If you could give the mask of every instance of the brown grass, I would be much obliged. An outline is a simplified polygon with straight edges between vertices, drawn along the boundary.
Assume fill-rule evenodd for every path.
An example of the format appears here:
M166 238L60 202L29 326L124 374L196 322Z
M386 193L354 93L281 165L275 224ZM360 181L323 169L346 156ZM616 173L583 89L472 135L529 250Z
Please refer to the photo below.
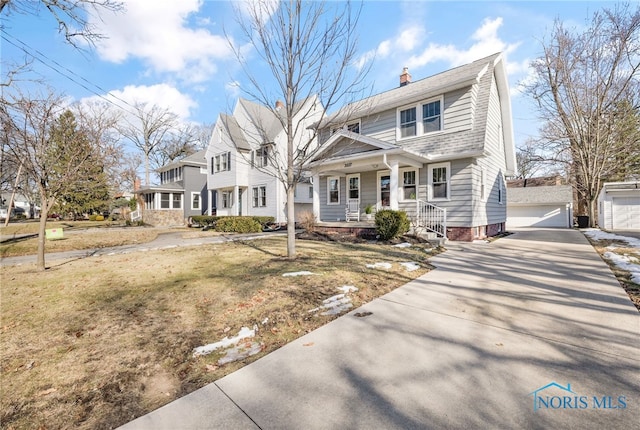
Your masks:
M126 227L122 224L106 222L79 221L59 222L52 221L47 223L47 229L63 228L63 239L46 241L45 249L46 253L109 247L149 242L155 239L158 234L169 229L161 229L145 227ZM0 235L7 236L31 234L31 237L12 239L0 244L0 257L9 257L35 254L37 250L37 242L38 222L25 222L23 223L13 223L6 227L0 228Z
M1 267L1 329L2 349L0 402L2 427L7 429L58 428L102 429L116 427L219 378L270 352L333 319L309 312L343 285L353 285L360 289L351 294L355 308L428 271L428 252L418 247L400 249L385 245L298 241L299 258L293 262L285 258L286 240L283 236L259 240L89 258L60 264L44 272L36 272L34 266ZM193 348L233 336L244 326L251 327L255 324L260 328L255 339L262 345L262 352L250 358L220 366L216 363L221 354L193 358ZM365 264L381 261L394 262L390 271L367 269ZM396 263L415 260L423 266L420 270L408 272ZM316 275L304 277L282 277L283 272L310 270Z

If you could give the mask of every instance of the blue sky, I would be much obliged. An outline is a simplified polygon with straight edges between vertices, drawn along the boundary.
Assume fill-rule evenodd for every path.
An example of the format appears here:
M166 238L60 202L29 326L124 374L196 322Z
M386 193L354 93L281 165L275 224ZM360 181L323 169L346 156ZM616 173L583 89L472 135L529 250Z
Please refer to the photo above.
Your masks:
M81 52L65 43L54 21L44 9L37 15L2 12L3 39L0 43L4 70L6 62L19 62L26 54L14 44L32 53L37 51L40 61L33 62L33 69L55 89L75 100L101 96L109 97L117 104L144 102L171 108L185 121L213 124L220 112L230 112L239 94L231 83L239 81L242 86L242 77L228 49L223 30L233 37L238 35L232 5L230 1L169 0L125 0L126 13L93 16L92 20L105 38L92 50ZM375 94L396 87L403 67L408 67L414 81L501 51L506 54L511 89L516 146L535 134L538 123L531 101L518 90L518 83L528 77L530 61L541 53L541 40L547 37L555 18L578 28L586 25L594 12L616 4L610 1L501 1L364 1L359 27L359 57L362 64L372 63L367 79Z

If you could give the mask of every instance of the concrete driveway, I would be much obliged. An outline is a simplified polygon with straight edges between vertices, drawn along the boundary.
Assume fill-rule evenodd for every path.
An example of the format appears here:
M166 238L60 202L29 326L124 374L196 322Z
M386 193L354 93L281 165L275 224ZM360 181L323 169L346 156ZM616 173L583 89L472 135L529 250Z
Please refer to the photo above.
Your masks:
M524 428L592 428L625 429L638 428L640 409L640 315L605 264L578 230L524 229L491 243L449 244L447 252L431 259L437 269L297 340L226 377L126 425L122 429L198 429L211 428L313 429ZM369 316L357 317L362 312L371 312Z

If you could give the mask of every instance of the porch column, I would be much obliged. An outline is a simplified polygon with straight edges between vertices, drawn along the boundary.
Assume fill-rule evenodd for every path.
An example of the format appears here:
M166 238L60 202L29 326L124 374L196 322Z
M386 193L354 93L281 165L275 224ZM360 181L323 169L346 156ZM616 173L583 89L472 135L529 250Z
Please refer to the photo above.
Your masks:
M237 185L235 186L234 187L234 198L233 211L233 215L238 216L239 214L240 197L239 192L239 186Z
M390 163L391 168L390 177L390 208L393 210L399 210L398 195L399 173L399 162L396 160L391 160Z
M320 221L320 175L315 173L312 177L313 195L312 202L313 212L314 218L318 221Z

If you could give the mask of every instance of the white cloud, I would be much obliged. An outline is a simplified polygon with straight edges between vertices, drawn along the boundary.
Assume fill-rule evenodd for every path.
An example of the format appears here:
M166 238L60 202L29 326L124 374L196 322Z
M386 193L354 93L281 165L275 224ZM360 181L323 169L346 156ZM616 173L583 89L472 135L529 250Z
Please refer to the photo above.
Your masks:
M399 52L409 52L421 44L424 38L425 31L423 27L417 25L413 25L398 33L394 38L381 41L376 48L366 52L356 61L356 67L360 70L368 63L376 59L384 59Z
M520 43L507 43L500 38L497 33L503 22L502 17L492 19L486 18L478 29L472 34L471 39L475 42L468 49L460 49L452 45L442 45L432 43L422 52L409 58L408 63L408 67L420 67L429 63L443 60L447 62L453 67L469 63L498 52L502 52L508 54L516 49Z
M205 28L189 28L187 20L189 16L197 12L203 3L199 0L157 0L151 1L125 0L124 4L126 11L117 13L102 13L99 19L93 16L91 23L99 33L103 34L107 37L97 42L97 51L104 60L121 63L131 58L139 58L155 72L165 72L176 73L180 78L190 82L200 82L209 78L217 72L214 60L223 59L229 56L230 52L225 38L211 33Z
M145 103L149 105L156 105L162 108L166 108L177 115L184 121L189 117L191 109L196 107L197 103L190 97L181 93L178 89L167 84L159 84L150 86L136 86L130 85L121 90L114 90L104 97L113 101L116 105L121 106L129 111L133 110L125 105L123 101L131 105L138 103ZM97 97L92 97L89 99L94 99Z

